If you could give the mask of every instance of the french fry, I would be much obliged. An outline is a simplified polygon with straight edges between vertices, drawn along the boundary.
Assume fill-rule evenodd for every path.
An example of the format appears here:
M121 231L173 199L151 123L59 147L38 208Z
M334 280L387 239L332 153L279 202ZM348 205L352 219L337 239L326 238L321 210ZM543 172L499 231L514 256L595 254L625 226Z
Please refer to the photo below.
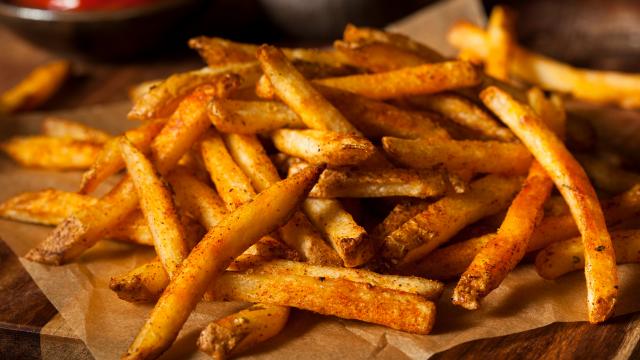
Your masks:
M150 161L127 140L122 138L120 145L122 156L126 164L128 172L133 182L140 201L140 206L153 236L155 250L165 269L170 277L174 276L183 260L188 254L188 248L185 238L183 226L178 218L171 192L157 174Z
M424 200L404 201L394 206L392 210L385 218L382 223L378 224L374 229L371 236L378 241L380 241L389 234L398 228L407 221L427 209L430 203Z
M80 255L86 250L96 244L102 234L125 219L129 213L135 209L138 204L138 200L131 177L125 176L113 190L101 199L101 205L75 214L66 219L37 247L28 252L25 256L29 260L52 265L59 265L72 260ZM162 174L167 172L176 165L181 156L188 151L194 141L211 126L206 113L206 103L210 100L206 88L195 91L192 95L184 99L176 111L154 140L151 146L156 169Z
M479 84L481 79L477 70L469 63L462 61L450 61L440 63L428 64L381 73L348 76L313 80L315 83L348 91L370 98L382 100L398 97L415 95L430 94L438 92L474 86Z
M154 244L153 237L145 218L140 210L134 210L128 217L114 227L110 229L105 233L104 237L108 239L115 240L143 245L153 246Z
M77 170L89 168L100 151L100 145L92 142L80 141L68 138L61 138L42 136L27 136L23 137L14 137L0 144L0 149L21 166L55 170Z
M57 60L37 67L19 83L12 88L6 91L0 95L0 113L12 113L24 110L30 110L39 107L57 92L69 75L71 66L70 62L66 60Z
M285 105L277 102L261 101L243 101L235 100L221 99L219 100L213 100L209 105L209 116L212 122L220 132L246 134L267 133L282 128L305 128L305 125L296 114Z
M424 198L437 196L443 194L447 188L445 174L441 171L431 170L393 169L356 170L352 169L331 169L325 170L316 185L311 191L309 196L322 198L375 197L381 197L402 196Z
M579 99L601 103L613 103L625 108L638 108L640 104L640 96L637 91L640 81L640 75L610 71L601 71L576 68L533 52L518 46L514 45L511 52L509 64L509 73L513 76L519 78L548 90L569 93ZM474 53L475 57L484 59L488 57L489 50L487 46L488 39L485 31L469 23L462 22L455 25L448 34L448 40L454 46Z
M518 190L522 181L518 178L508 178L496 175L489 175L471 184L468 192L445 197L429 205L427 209L412 218L385 237L383 241L382 256L389 261L402 267L427 255L437 247L448 240L464 227L484 217L497 213L505 208Z
M296 113L307 126L312 129L325 130L348 133L357 133L356 129L322 96L286 58L282 52L275 47L263 46L258 49L257 56L263 71L265 75L273 86L275 94Z
M158 356L171 345L185 321L210 284L219 277L235 257L241 254L261 237L273 231L288 221L316 181L323 167L310 167L289 178L277 183L256 196L253 201L241 207L226 217L201 240L182 264L180 270L163 293L147 321L123 358L128 359L137 359L154 358Z
M80 187L79 193L86 194L93 192L105 179L123 169L125 165L120 153L119 142L121 137L125 137L135 145L140 150L144 152L148 152L153 139L161 130L166 123L166 119L150 120L139 127L127 131L121 136L107 141L104 145L89 169L83 174Z
M535 112L542 118L552 131L562 139L564 139L567 131L566 128L566 114L565 114L563 101L557 96L553 96L549 99L547 99L543 92L538 87L533 87L526 92L528 103Z
M227 273L219 278L215 285L215 293L218 299L258 302L290 306L322 314L374 323L400 330L420 334L428 334L433 326L435 312L435 304L421 296L341 279L321 278L306 276L278 274L270 275L264 274L260 275L237 273Z
M237 90L243 84L253 85L259 76L259 68L256 63L247 63L245 64L234 64L214 69L208 67L183 73L175 74L158 84L137 100L128 115L129 119L146 120L170 116L185 97L198 87L204 85L211 85L215 97L227 97L231 91Z
M225 136L225 141L230 152L237 164L250 179L255 189L261 191L281 180L279 174L256 137L236 134L229 134ZM280 236L287 245L297 251L308 263L315 264L341 266L342 262L336 253L324 241L304 214L300 212L296 212L288 223L279 229Z
M539 275L546 279L552 280L573 271L585 268L585 256L584 248L581 237L577 237L554 243L550 245L538 253L535 260L536 269ZM634 263L640 262L640 230L620 230L611 232L611 238L616 256L617 264Z
M587 173L589 177L596 187L610 193L617 194L629 189L634 185L640 183L640 174L628 171L612 165L606 161L602 159L584 154L575 156Z
M479 301L494 289L498 287L511 270L517 265L524 255L531 235L540 216L543 205L552 190L553 183L539 163L534 161L522 189L518 194L509 208L507 214L496 235L487 242L474 258L471 264L459 280L454 290L452 298L453 303L469 310L476 310L479 306Z
M354 135L340 133L328 131L314 130L299 130L281 129L273 132L272 139L275 146L278 150L288 155L301 158L310 163L315 164L326 163L332 166L343 166L356 165L362 163L373 155L375 151L375 147L366 138Z
M431 168L437 165L441 164L448 170L455 173L461 171L476 173L490 173L510 175L518 175L526 173L532 158L526 147L517 143L506 143L494 141L458 140L440 140L428 138L411 140L388 137L384 137L382 141L385 152L394 160L405 166L416 168Z
M588 293L589 322L596 323L604 321L612 314L616 300L618 283L614 252L599 201L584 171L558 138L529 108L517 102L509 95L495 87L490 87L482 91L480 96L484 104L501 118L524 143L548 173L569 206L582 236L585 249L587 287Z
M514 22L513 15L504 6L495 6L492 10L488 21L486 33L487 35L488 51L489 55L486 60L485 72L489 75L497 79L504 81L509 81L509 61L511 53L511 49L514 39Z
M100 130L88 126L78 122L56 117L46 117L41 126L43 135L51 137L66 138L82 141L92 142L98 144L104 143L110 139L110 135Z
M142 82L132 86L128 90L128 96L133 104L145 95L153 88L161 84L163 80L155 79L154 80L150 80Z
M254 305L248 308L211 323L201 332L197 342L198 347L201 351L210 355L215 359L226 359L244 351L278 334L284 327L287 321L289 313L289 307Z
M383 42L376 42L366 41L355 42L335 41L333 45L336 50L344 55L349 63L354 66L368 70L375 73L395 70L406 67L412 67L424 64L425 62L423 58L413 53Z
M459 95L451 93L442 93L425 96L416 96L408 98L409 102L413 105L430 110L442 115L458 124L477 132L484 138L505 141L509 142L515 140L513 133L507 128L498 124L498 122L485 111L469 100Z

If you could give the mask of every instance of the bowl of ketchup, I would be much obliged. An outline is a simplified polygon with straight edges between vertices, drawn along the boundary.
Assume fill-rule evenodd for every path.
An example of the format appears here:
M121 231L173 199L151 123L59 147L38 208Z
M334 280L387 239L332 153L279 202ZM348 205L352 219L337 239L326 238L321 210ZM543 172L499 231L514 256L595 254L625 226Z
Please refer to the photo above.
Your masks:
M0 0L0 24L7 26L15 33L41 47L67 55L78 55L107 60L124 59L147 53L162 46L189 22L189 18L195 14L204 1L200 0Z

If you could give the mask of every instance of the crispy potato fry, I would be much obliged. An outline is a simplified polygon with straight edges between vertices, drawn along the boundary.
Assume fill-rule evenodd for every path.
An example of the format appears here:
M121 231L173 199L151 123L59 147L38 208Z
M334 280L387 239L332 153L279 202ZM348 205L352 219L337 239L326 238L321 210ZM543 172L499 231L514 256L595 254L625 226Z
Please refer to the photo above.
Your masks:
M445 197L429 205L427 209L412 218L384 238L383 243L382 256L393 263L403 266L420 259L448 240L464 227L484 217L497 213L505 208L518 190L521 184L521 178L508 178L496 175L489 175L472 183L468 192Z
M155 249L158 256L169 276L173 277L184 259L188 254L188 249L185 237L185 232L177 214L170 190L166 186L156 172L150 161L127 140L122 138L120 145L122 156L126 164L128 172L133 182L140 201L140 206L153 236Z
M250 179L255 189L259 191L264 190L281 180L279 174L259 141L256 137L236 134L229 134L225 136L225 141L230 152L237 164ZM305 261L314 264L341 266L342 262L336 253L322 238L302 212L296 212L288 223L279 229L279 233L283 241L301 255Z
M155 80L150 80L142 82L132 86L128 90L128 96L132 103L134 103L144 96L153 88L161 84L163 80L157 79L153 79Z
M437 196L443 194L447 189L447 183L445 175L442 171L432 170L395 169L388 169L359 170L355 169L331 169L325 170L316 185L311 191L309 196L322 198L379 197L402 196L424 198Z
M378 241L380 241L403 224L426 209L431 204L427 201L421 200L415 201L403 201L394 206L392 210L385 218L382 223L377 225L372 232L372 237Z
M138 199L130 176L125 176L113 190L102 198L99 206L76 213L63 221L39 246L31 250L25 256L28 260L54 265L59 265L74 259L96 243L102 234L125 219L129 213L135 209L138 204ZM188 97L184 99L174 114L152 143L151 148L156 169L162 174L166 173L174 167L182 155L188 151L195 140L203 134L210 125L205 108L211 96L206 96L206 89L197 90Z
M244 64L234 64L214 69L206 67L198 70L175 74L163 81L137 100L128 115L130 119L145 120L170 116L185 97L198 87L204 85L210 85L215 97L227 97L232 91L237 90L242 84L251 86L257 81L259 74L259 66L255 63L248 63Z
M23 137L14 137L5 142L0 144L0 149L21 166L55 170L76 170L89 168L100 152L100 145L92 142L75 140L70 138L61 138L42 136L25 136Z
M509 129L501 125L490 115L471 101L459 95L451 93L442 93L425 96L417 96L408 98L411 104L424 108L442 115L458 124L470 129L480 134L483 138L505 141L512 141L516 138Z
M349 63L354 66L368 70L375 73L395 70L406 67L412 67L424 64L425 62L423 58L413 53L383 42L369 41L350 42L340 41L335 41L333 45L336 50L344 55Z
M288 155L301 158L310 163L315 164L326 163L332 166L347 166L360 164L372 156L375 151L375 147L366 138L359 136L328 131L314 130L297 130L281 129L276 131L272 135L272 139L276 148L280 151Z
M57 60L37 67L20 82L12 88L6 91L0 95L0 113L12 113L24 110L30 110L38 107L44 103L57 92L69 75L71 66L70 62L66 60Z
M515 77L519 78L548 90L570 93L576 98L600 103L612 103L627 108L638 108L640 104L640 96L637 90L640 85L640 75L610 71L604 71L576 68L514 45L511 52L509 64L509 73ZM450 43L457 48L473 52L476 58L486 59L489 53L487 34L481 29L469 23L462 22L455 25L450 31L448 37Z
M550 245L538 253L535 260L536 269L539 275L546 279L552 280L573 271L585 268L585 252L581 237L577 237L554 243ZM611 232L611 238L616 256L617 264L634 263L640 262L640 230L621 230Z
M175 194L176 200L179 206L193 216L207 229L213 228L228 212L223 201L211 187L194 176L181 169L176 169L168 174L166 178Z
M254 305L248 308L211 323L200 333L197 343L199 350L204 352L219 360L226 359L244 351L278 334L284 327L288 319L289 307Z
M139 127L127 131L119 137L107 141L104 145L89 169L83 175L81 182L79 193L86 194L93 192L105 179L123 169L125 165L120 152L119 142L122 137L126 138L134 144L136 148L145 153L149 151L153 139L161 130L167 121L164 119L159 119L146 122Z
M143 245L153 246L154 244L153 237L146 221L141 211L135 209L127 218L105 233L104 237L108 239L115 240Z
M82 141L86 141L101 144L109 140L111 136L103 131L96 129L75 121L56 117L46 117L41 126L43 135L51 137L66 138Z
M163 293L147 321L123 358L128 359L140 359L157 357L171 345L189 315L206 290L207 286L220 276L233 259L241 254L261 237L273 231L288 221L316 181L323 169L322 167L310 167L289 178L279 182L257 195L253 201L241 207L226 217L201 240L181 266L180 270Z
M277 102L261 101L250 101L228 100L221 99L219 100L213 100L209 105L209 116L212 122L220 132L246 134L265 133L282 128L305 128L306 126L298 116L285 105Z
M492 173L510 175L518 175L526 173L532 158L526 147L517 143L506 143L494 141L456 140L442 140L429 138L409 140L390 137L384 137L382 141L385 152L394 160L405 166L416 168L431 168L441 163L447 170L454 172L466 171L474 173Z
M479 301L493 290L498 287L511 270L517 265L524 255L531 235L538 220L542 214L542 208L553 187L553 183L539 163L534 161L522 189L516 197L508 210L505 218L498 230L497 235L489 240L475 257L456 285L452 298L453 303L470 310L478 309Z
M319 313L378 324L404 331L420 334L428 334L433 326L435 312L435 304L421 296L341 279L280 274L269 275L265 274L259 275L236 273L228 273L219 278L215 285L215 294L220 299L267 303L294 307Z
M383 100L398 97L414 95L428 94L455 89L474 86L480 84L480 76L478 71L469 63L462 61L451 61L439 63L428 64L381 73L357 75L313 80L315 83L348 91L364 96L375 99Z
M275 47L263 46L258 49L257 55L264 73L274 87L275 94L296 113L309 128L314 129L350 133L357 133L356 129L322 96L286 58L282 52Z
M533 87L526 92L528 103L531 107L545 122L554 133L558 135L561 139L565 139L566 129L566 114L565 114L563 101L557 96L547 99L543 92L538 87Z
M486 60L485 72L489 75L503 81L509 81L509 63L511 52L511 48L515 38L514 31L514 23L513 14L503 6L494 6L491 12L488 22L486 31L488 50L488 56Z
M595 323L605 321L613 312L617 294L618 282L613 249L600 204L594 191L584 171L563 144L532 110L516 101L511 96L495 87L490 87L482 91L480 96L484 104L500 117L524 143L547 172L568 204L582 235L585 249L585 256L587 264L585 274L587 278L589 321Z
M577 155L576 157L587 173L589 177L596 187L610 193L617 194L629 189L634 185L640 183L640 174L628 171L612 165L608 162L602 159L584 154L582 155Z

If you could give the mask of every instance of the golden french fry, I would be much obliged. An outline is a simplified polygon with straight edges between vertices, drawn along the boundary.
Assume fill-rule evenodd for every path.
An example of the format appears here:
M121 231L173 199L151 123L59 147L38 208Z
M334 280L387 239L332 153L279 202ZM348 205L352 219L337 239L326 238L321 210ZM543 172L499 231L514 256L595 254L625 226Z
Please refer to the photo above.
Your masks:
M428 208L430 202L422 200L417 201L403 201L394 206L392 210L385 218L382 223L378 224L374 229L371 236L378 241L382 240L389 234L398 228L407 221Z
M19 83L12 88L6 91L0 95L0 113L10 113L37 108L49 99L57 92L69 75L71 66L70 62L66 60L57 60L37 67Z
M220 132L246 134L265 133L282 128L305 128L306 126L298 116L285 105L277 102L261 101L246 101L222 99L218 100L213 100L209 105L209 116L212 122Z
M601 103L612 103L627 108L638 108L640 104L640 96L637 90L640 85L640 75L620 72L591 70L578 68L557 61L518 46L514 45L510 54L509 71L513 76L546 89L570 94L579 99ZM449 32L448 37L450 43L457 48L473 52L475 57L485 59L489 56L488 40L486 32L471 23L462 22L455 25Z
M231 154L238 165L250 179L255 189L261 191L281 180L277 171L258 139L253 136L229 134L225 136L225 141ZM322 238L302 212L296 212L288 223L279 229L279 233L282 239L287 245L295 250L309 263L316 264L342 266L342 261Z
M39 246L31 250L25 257L30 260L53 265L59 265L80 256L85 250L93 246L99 240L101 235L117 224L123 221L131 211L135 209L138 204L138 200L131 177L125 176L115 188L101 199L101 205L76 213L63 221ZM182 155L188 151L195 140L211 126L205 108L210 98L202 94L206 89L197 90L191 95L184 99L176 111L154 140L151 146L155 167L161 174L166 173L174 167Z
M98 204L99 199L71 192L67 192L53 189L47 189L42 191L22 193L4 201L0 206L0 216L9 219L25 222L48 225L56 225L75 212L85 208L89 208Z
M161 84L163 80L156 79L152 80L148 80L137 84L132 86L128 90L128 96L132 103L134 103L144 96L153 88Z
M243 84L254 85L259 75L259 66L255 63L247 63L245 64L234 64L214 69L208 67L201 69L173 75L151 89L136 101L128 115L130 119L145 120L170 116L177 107L180 102L196 88L203 85L210 85L214 93L214 97L227 97L232 91L236 90Z
M615 256L600 204L594 191L584 171L558 138L530 108L514 100L510 95L495 87L490 87L482 91L480 97L486 106L500 117L524 143L547 172L568 204L582 235L585 249L586 266L585 273L587 279L589 322L596 323L606 320L613 312L617 294L618 283Z
M51 137L68 138L81 141L85 141L100 144L104 143L110 139L110 135L100 130L96 129L75 121L56 117L46 117L41 126L43 135Z
M332 166L341 166L356 165L362 163L373 155L375 151L375 147L364 137L353 135L328 131L314 130L299 130L281 129L273 132L272 139L276 148L280 151L288 155L301 158L310 163L315 164L326 163Z
M202 351L212 356L212 358L221 360L242 352L278 334L284 327L288 319L289 312L289 308L280 306L274 306L254 305L248 308L211 323L201 332L197 342L198 348Z
M70 138L61 138L42 136L25 136L23 137L14 137L0 144L0 149L21 166L57 170L76 170L89 168L100 151L101 145L91 142L75 140Z
M265 75L273 86L275 94L296 113L309 128L314 129L350 133L357 133L356 129L322 96L286 58L280 50L271 46L263 46L258 49L257 55Z
M479 84L481 79L478 71L469 63L462 61L451 61L440 63L428 64L381 73L357 75L313 80L315 83L348 91L364 96L375 99L383 100L398 97L414 95L430 94L444 91L474 86Z
M228 212L223 201L211 187L194 176L181 169L176 169L168 174L166 178L175 193L176 201L180 207L192 215L207 229L213 228Z
M466 171L474 173L492 173L510 175L519 175L525 173L530 165L532 157L526 147L517 143L506 143L494 141L459 140L444 140L427 138L409 140L390 137L384 137L382 141L385 152L394 160L405 166L416 168L431 168L437 165L441 164L448 170L452 172Z
M424 198L437 196L443 194L447 189L447 183L445 175L442 171L432 170L395 169L356 170L352 169L329 169L325 170L316 185L310 193L310 197L328 198L369 197L379 197L402 196Z
M126 139L122 139L120 145L122 156L126 164L127 170L133 182L140 201L140 206L150 228L154 241L154 246L159 258L170 277L174 276L179 266L188 254L188 249L185 237L185 232L177 214L172 198L172 194L157 174L150 161Z
M433 326L435 311L435 304L421 296L342 279L320 278L298 275L276 274L259 274L227 273L219 278L215 285L215 293L218 299L268 303L278 305L283 305L348 319L353 319L382 325L399 330L420 334L428 334Z
M146 122L139 127L127 131L119 137L111 139L105 143L100 152L91 166L83 175L81 182L79 193L84 194L93 192L105 179L123 169L125 165L120 153L119 142L121 137L125 137L135 145L140 150L144 152L148 152L153 139L161 130L166 123L166 119L159 119Z
M496 213L506 208L513 197L520 187L521 179L512 177L508 178L496 175L489 175L472 183L466 193L447 196L429 205L427 209L412 218L384 238L382 253L383 257L392 262L403 266L420 259L448 240L465 226L485 217Z
M488 50L489 55L486 60L485 72L489 75L506 82L509 80L509 64L511 52L511 48L515 38L514 31L514 22L513 15L504 6L494 6L491 12L486 29Z
M577 237L554 243L550 245L538 253L535 260L536 269L539 275L544 278L550 280L555 279L567 273L585 268L585 252L581 237ZM616 256L617 264L634 263L640 262L640 230L620 230L611 232L611 238Z
M491 115L469 100L459 95L451 93L442 93L425 96L416 96L408 98L409 102L414 105L433 111L446 117L461 125L478 133L486 139L492 139L504 141L511 141L515 140L513 133L507 128L499 124Z
M335 41L333 45L336 50L344 55L349 63L354 66L368 70L375 73L395 70L406 67L411 67L424 64L425 60L421 57L413 53L383 42L377 42L365 41L355 42Z
M310 167L289 178L277 183L256 196L253 201L241 207L226 217L201 240L182 264L180 270L163 293L147 321L123 358L128 359L137 359L154 358L158 356L171 345L185 321L210 284L220 276L233 259L241 254L261 237L273 231L288 221L319 177L322 167Z
M543 92L538 87L533 87L526 92L528 103L535 112L542 118L552 131L562 139L564 139L566 132L566 114L565 114L563 101L557 96L547 99Z

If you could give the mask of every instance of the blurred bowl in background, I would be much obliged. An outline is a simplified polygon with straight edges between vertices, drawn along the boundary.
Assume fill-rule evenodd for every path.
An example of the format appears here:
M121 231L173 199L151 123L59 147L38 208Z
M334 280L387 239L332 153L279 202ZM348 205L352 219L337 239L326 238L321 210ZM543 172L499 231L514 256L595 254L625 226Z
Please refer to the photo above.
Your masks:
M103 59L119 59L131 57L148 51L172 35L173 30L181 27L202 1L198 0L162 0L149 4L113 10L79 11L71 11L51 10L18 6L0 1L0 22L22 37L46 49L69 54L76 54Z

